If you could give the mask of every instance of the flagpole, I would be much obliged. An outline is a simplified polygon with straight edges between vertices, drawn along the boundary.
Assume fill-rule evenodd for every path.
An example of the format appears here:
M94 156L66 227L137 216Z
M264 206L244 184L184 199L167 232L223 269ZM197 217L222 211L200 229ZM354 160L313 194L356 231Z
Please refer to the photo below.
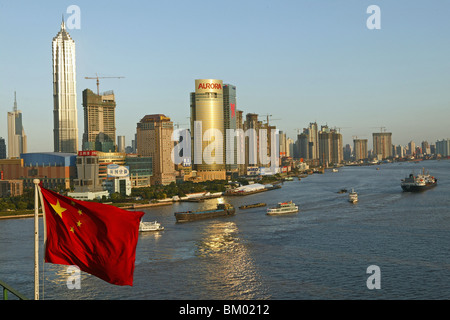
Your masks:
M34 225L35 233L35 241L34 245L35 251L34 271L35 291L34 296L35 300L39 300L39 236L38 217L39 205L38 186L40 182L40 180L38 179L34 179L33 182L35 185L35 208L34 221L35 227Z

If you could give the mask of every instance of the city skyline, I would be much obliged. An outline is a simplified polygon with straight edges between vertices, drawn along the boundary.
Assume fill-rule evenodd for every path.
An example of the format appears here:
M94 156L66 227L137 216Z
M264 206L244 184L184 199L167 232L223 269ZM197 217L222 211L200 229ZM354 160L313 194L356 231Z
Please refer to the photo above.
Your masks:
M195 79L214 78L236 86L237 108L245 113L272 114L277 127L295 140L298 130L307 127L310 122L341 128L343 143L352 145L354 136L368 140L372 149L372 133L384 127L391 133L393 145L405 145L412 140L419 144L425 140L432 144L450 136L446 121L449 117L448 73L450 46L444 39L450 29L446 14L450 5L442 1L429 5L424 1L399 1L394 4L386 1L375 1L382 11L381 30L368 30L366 24L368 2L354 1L338 4L326 0L317 3L284 1L275 4L270 2L231 2L229 7L220 7L222 15L207 15L208 10L218 9L219 5L144 3L128 5L96 3L79 1L81 28L68 30L77 47L77 101L79 142L83 131L81 92L86 89L94 90L96 82L83 78L98 73L105 76L125 76L122 80L112 79L100 80L100 91L115 90L117 106L117 135L126 136L126 145L130 145L136 131L136 123L148 113L164 113L182 127L189 128L189 96ZM51 40L58 31L62 12L68 20L67 8L74 3L63 1L57 5L45 5L24 1L28 4L3 3L0 12L0 27L8 32L1 33L0 39L3 43L0 84L0 135L7 138L6 114L11 108L14 90L20 94L24 125L27 129L29 152L52 151L52 107ZM19 34L26 26L30 42L21 44ZM209 38L207 51L200 42L193 44L196 37ZM223 46L225 33L230 37L229 47ZM108 19L98 18L103 11L108 11ZM33 48L32 60L28 46ZM141 45L136 46L136 39L141 40Z

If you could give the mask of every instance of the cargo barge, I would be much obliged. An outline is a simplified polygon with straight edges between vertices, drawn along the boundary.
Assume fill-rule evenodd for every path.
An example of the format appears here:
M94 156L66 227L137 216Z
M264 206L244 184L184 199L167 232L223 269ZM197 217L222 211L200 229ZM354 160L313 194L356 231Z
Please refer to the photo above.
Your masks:
M177 222L185 222L194 221L211 218L234 215L235 211L234 207L230 204L218 204L216 209L210 210L191 211L179 212L174 213Z
M247 209L259 207L263 207L266 206L266 203L254 203L256 204L243 205L238 208L241 209Z

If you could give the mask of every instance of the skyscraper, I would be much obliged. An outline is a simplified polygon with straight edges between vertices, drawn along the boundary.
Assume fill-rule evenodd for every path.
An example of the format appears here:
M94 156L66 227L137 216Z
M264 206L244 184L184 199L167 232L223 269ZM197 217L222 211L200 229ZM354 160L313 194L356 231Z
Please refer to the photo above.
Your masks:
M65 27L64 21L62 21L60 31L52 40L53 74L54 126L54 152L75 153L78 151L78 137L77 114L76 83L75 43L70 36Z
M379 159L386 159L392 157L392 133L386 132L382 132L378 133L373 133L373 155Z
M233 172L237 171L238 167L237 160L237 145L235 135L227 131L227 129L232 129L234 132L237 128L237 124L236 95L236 86L229 84L223 84L223 99L224 121L225 138L224 143L224 151L225 159L228 159L232 161L226 161L226 170ZM233 147L227 148L227 140L232 140Z
M368 140L366 139L357 139L357 138L353 140L354 144L354 153L355 161L357 161L364 160L368 158Z
M224 145L224 137L225 131L223 89L223 84L222 80L210 79L197 79L195 82L195 92L191 92L191 131L192 145L193 169L197 171L197 176L204 180L226 180ZM221 139L222 145L217 139Z
M88 89L84 89L83 94L84 124L83 145L83 150L95 150L105 152L114 152L115 150L116 131L115 118L115 110L116 106L114 92L110 91L97 95Z
M0 159L6 159L6 146L5 139L1 137L0 138Z
M136 136L137 142L137 152L139 156L152 157L153 169L153 174L151 178L151 185L166 185L175 182L175 166L171 154L174 147L174 142L172 141L173 127L173 123L169 118L162 114L154 114L150 115L146 115L137 125L137 132Z
M27 140L22 123L22 113L18 110L17 105L16 93L14 93L14 106L12 112L8 112L7 116L8 130L8 158L19 158L21 153L27 153Z
M321 127L321 131L319 133L319 159L321 164L327 166L330 164L340 164L343 160L343 144L342 135L334 129L329 129L326 125Z

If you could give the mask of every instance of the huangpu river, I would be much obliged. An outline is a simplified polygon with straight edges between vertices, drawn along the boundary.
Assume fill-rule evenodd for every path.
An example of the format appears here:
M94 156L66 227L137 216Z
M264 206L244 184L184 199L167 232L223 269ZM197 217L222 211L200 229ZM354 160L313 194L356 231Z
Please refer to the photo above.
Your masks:
M67 266L40 263L41 300L103 300L107 299L134 300L239 300L244 299L263 300L406 299L450 299L450 160L431 160L418 163L393 163L369 166L339 168L338 172L327 171L323 174L314 174L300 180L284 182L281 189L242 197L223 197L224 201L231 203L236 207L236 216L177 224L173 212L214 207L218 199L207 200L203 203L179 203L145 210L144 222L158 220L165 228L164 232L140 233L138 242L133 286L115 286L82 272L79 289L69 289ZM0 220L0 279L31 299L34 287L34 222L32 218ZM399 181L412 172L419 173L423 167L438 179L438 187L419 193L402 192ZM238 209L239 205L264 202L269 206L292 199L299 207L299 213L282 216L267 216L265 207L242 210ZM355 204L348 203L348 194L337 191L352 188L359 194L359 202ZM371 265L378 268L376 281L380 288L369 288L367 280L376 273L367 270ZM40 237L43 238L42 219L40 219ZM41 258L43 252L41 240Z

